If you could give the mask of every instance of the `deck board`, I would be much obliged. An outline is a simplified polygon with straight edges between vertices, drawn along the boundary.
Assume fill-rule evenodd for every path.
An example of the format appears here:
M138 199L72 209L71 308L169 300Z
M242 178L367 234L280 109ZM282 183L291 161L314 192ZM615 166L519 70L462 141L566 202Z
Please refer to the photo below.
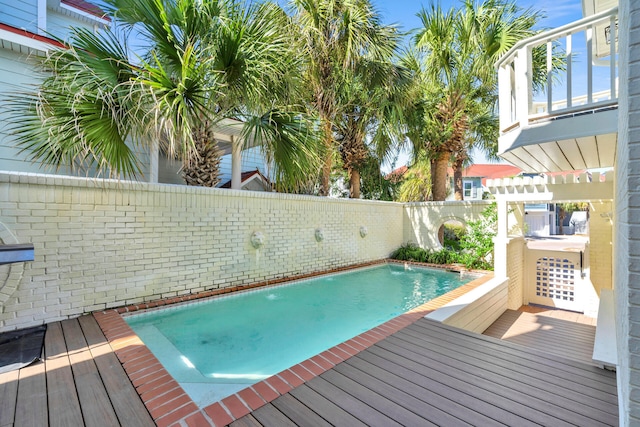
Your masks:
M361 422L370 426L375 425L400 426L401 424L374 408L359 400L350 395L347 391L341 389L324 379L323 375L312 380L306 384L317 392L333 402L335 404L351 414Z
M43 360L21 369L0 375L0 427L35 427L53 427L86 426L109 427L115 426L150 427L155 425L150 415L92 315L78 318L49 324L45 335Z
M590 418L609 420L614 413L601 412L608 410L613 411L611 403L599 399L605 395L600 390L587 387L582 387L574 383L567 389L568 382L547 373L544 369L540 370L531 364L523 365L502 358L500 354L488 352L493 350L479 344L475 350L471 351L456 343L447 342L443 344L441 336L435 336L431 339L422 341L416 345L395 337L388 340L406 349L413 349L417 348L421 351L427 350L432 355L437 354L442 361L449 359L453 365L469 376L476 375L484 380L510 386L513 393L519 389L524 390L530 399L536 399L544 405L549 406L559 405L565 409L570 408L572 413L564 420L569 421L582 419L581 425L587 425ZM415 335L410 333L409 339L414 339ZM590 414L588 418L584 418L584 414Z
M274 407L275 407L282 412L287 414L287 416L295 425L305 427L329 427L331 424L291 395L292 394L287 394L273 402Z
M613 383L606 388L598 381L594 382L592 386L587 386L578 382L572 382L571 390L566 390L566 384L570 379L561 378L557 375L552 374L545 368L541 368L532 361L525 363L518 359L511 359L507 358L497 350L482 344L477 344L474 349L459 343L442 342L442 334L431 338L426 338L417 344L423 348L428 346L431 350L452 358L465 362L465 364L483 372L490 373L499 377L519 382L523 382L535 387L532 391L542 390L544 395L549 399L549 403L571 399L575 400L577 405L583 406L586 411L592 408L611 408L608 404L614 400L615 395L606 392L612 389ZM559 373L562 361L558 361ZM413 338L415 334L408 335Z
M445 347L455 352L462 351L480 358L490 364L500 362L502 366L508 366L516 372L527 372L532 373L537 377L541 374L553 384L563 385L568 381L573 382L576 387L592 388L615 395L616 387L611 381L615 374L598 368L592 365L586 365L571 360L551 357L547 354L530 349L524 353L511 343L493 342L479 342L472 336L468 336L463 331L454 346ZM426 345L433 344L437 346L450 344L439 341L448 337L441 329L429 329L430 336L425 336L422 330L409 330L408 334L413 337L417 336L424 339ZM479 355L474 354L478 346L482 346L484 352Z
M347 361L347 364L357 367L361 371L380 379L404 391L403 395L408 394L420 402L420 407L415 409L416 413L426 417L432 417L435 411L441 411L449 416L453 416L469 424L486 424L495 419L510 425L527 425L523 419L501 410L490 403L475 399L464 391L470 386L461 380L457 389L449 384L455 379L445 374L441 374L431 371L432 377L425 375L419 370L411 370L395 362L397 355L389 354L385 358L372 354L363 354L361 358L357 358ZM396 398L395 394L388 397Z
M86 426L94 426L98 427L118 425L118 420L100 376L89 350L77 319L69 319L61 322L69 353L69 358L72 367L84 420Z
M424 418L414 413L402 405L391 399L386 395L373 390L376 379L362 375L355 375L355 380L344 375L337 369L327 371L321 377L328 381L335 387L339 388L348 393L354 398L359 400L373 408L402 425L420 425L424 424ZM441 420L447 420L453 427L453 419L441 415L440 413L438 417L434 416L433 423L437 425L446 425L441 423ZM342 371L353 369L348 367L348 365L342 364Z
M79 320L81 328L89 346L92 357L97 367L116 414L121 424L130 427L152 427L154 423L152 419L126 374L117 358L110 348L107 341L93 316L81 316Z
M388 399L414 413L423 419L429 417L430 421L438 425L470 425L468 421L461 419L464 412L473 413L478 423L482 422L484 417L473 412L455 402L448 401L444 398L438 399L438 394L424 388L414 387L411 383L381 369L362 363L362 360L356 358L353 361L337 366L335 370L355 381L359 382L365 386L372 392ZM462 413L451 416L451 411L440 410L448 406L453 406Z
M454 328L426 319L421 319L279 398L266 406L273 416L277 409L285 419L297 419L300 404L322 417L335 405L367 425L488 425L614 426L618 424L615 374L576 360L571 360L512 343ZM313 406L319 395L331 403ZM269 426L257 417L251 420ZM295 407L289 407L295 394ZM310 393L304 388L312 389L316 394ZM247 417L255 416L262 408Z
M270 427L295 427L295 424L291 420L278 410L271 404L267 404L253 412L253 413L242 418L252 418L257 421L263 426ZM242 421L242 419L237 421L235 422Z
M595 319L589 318L578 313L533 307L524 307L519 310L508 310L483 333L490 336L514 343L538 349L553 354L587 363L592 364L592 356L595 334Z
M307 402L312 410L318 414L322 414L327 421L333 425L347 425L351 427L363 427L367 426L349 413L336 405L309 387L303 385L289 392L298 400Z
M48 412L45 371L45 363L41 362L35 362L35 363L19 370L19 376L18 389L14 423L15 427L22 427L43 426L48 425Z
M54 323L48 326L44 341L46 362L45 367L46 372L49 420L49 426L54 427L63 427L83 425L84 421L81 412L73 376L62 329L61 323Z
M14 423L18 385L19 371L16 370L0 374L0 427L10 426Z

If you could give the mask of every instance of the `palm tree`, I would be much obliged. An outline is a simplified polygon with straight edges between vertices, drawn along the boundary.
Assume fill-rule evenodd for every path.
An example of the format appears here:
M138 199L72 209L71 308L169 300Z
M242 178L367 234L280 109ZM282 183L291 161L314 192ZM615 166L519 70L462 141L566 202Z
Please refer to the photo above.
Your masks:
M74 28L64 49L54 49L41 63L43 71L49 75L35 93L17 95L12 104L19 144L33 159L59 167L64 164L96 168L105 175L131 177L139 175L140 167L135 151L159 144L168 155L183 158L186 182L211 186L216 184L219 155L213 131L221 119L236 119L243 123L243 137L264 146L276 165L277 178L294 188L297 180L318 169L317 138L314 122L294 98L299 63L291 48L290 23L284 11L273 3L247 5L237 0L168 1L152 0L105 0L107 10L116 23L118 32L105 31L96 33ZM126 39L134 33L140 54L132 59ZM22 105L26 100L28 106L26 114Z
M399 187L397 201L402 202L421 202L431 200L432 196L430 161L422 156L408 168Z
M389 58L382 61L374 61L362 60L351 75L342 79L338 89L338 113L335 120L336 137L343 165L349 176L351 198L360 198L360 170L371 155L383 160L389 155L391 148L397 146L396 142L402 137L403 129L402 109L408 77L402 68L394 65ZM395 44L395 38L389 37L387 42Z
M508 51L518 40L533 35L532 28L542 15L529 9L522 11L513 0L485 0L481 2L466 0L462 8L445 11L439 5L431 4L429 10L423 9L418 15L423 24L414 37L414 42L417 52L414 70L421 75L422 93L416 103L423 114L416 118L425 127L418 139L412 140L416 149L427 152L432 160L433 200L442 200L446 198L447 169L452 160L456 170L455 190L457 199L463 198L461 173L471 147L479 147L495 155L497 136L497 119L494 111L497 99L497 78L493 65L500 55Z
M395 29L382 25L380 16L368 0L291 0L290 4L297 29L298 48L303 53L305 61L305 70L304 75L313 107L317 112L321 120L324 158L320 188L320 195L329 195L329 181L336 144L334 134L336 117L340 111L338 87L345 76L352 75L362 57L366 57L370 59L389 58L394 47L387 39L394 36Z

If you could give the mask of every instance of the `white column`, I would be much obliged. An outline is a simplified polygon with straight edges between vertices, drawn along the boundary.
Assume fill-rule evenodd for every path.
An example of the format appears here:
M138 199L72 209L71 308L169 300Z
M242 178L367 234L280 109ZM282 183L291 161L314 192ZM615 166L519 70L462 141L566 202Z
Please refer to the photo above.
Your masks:
M516 118L520 125L520 129L528 127L528 121L531 107L532 97L532 83L530 79L532 67L531 66L531 48L527 48L525 49L521 49L515 59L515 67L516 113Z
M233 136L231 136L232 152L232 172L231 189L241 189L242 182L241 181L242 155L242 146L241 141Z

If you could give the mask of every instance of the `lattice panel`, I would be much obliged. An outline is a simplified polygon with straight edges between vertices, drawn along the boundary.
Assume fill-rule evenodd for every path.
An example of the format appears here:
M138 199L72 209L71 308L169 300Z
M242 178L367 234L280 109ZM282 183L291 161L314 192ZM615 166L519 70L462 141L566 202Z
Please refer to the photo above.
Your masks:
M566 259L550 257L542 257L537 260L536 265L536 296L558 300L573 302L575 297L575 263Z

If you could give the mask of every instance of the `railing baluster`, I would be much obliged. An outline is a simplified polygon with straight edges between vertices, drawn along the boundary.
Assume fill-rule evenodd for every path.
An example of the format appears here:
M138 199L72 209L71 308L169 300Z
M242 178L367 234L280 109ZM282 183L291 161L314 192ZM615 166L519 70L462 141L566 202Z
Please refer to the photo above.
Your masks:
M616 57L617 23L617 15L612 15L610 18L610 74L611 100L617 99L616 76Z
M566 108L572 107L572 35L570 32L566 37L566 48L567 52L566 57L567 64L566 91Z
M499 104L501 107L499 110L501 128L506 127L508 122L509 127L513 122L513 104L511 101L513 89L511 85L511 64L509 63L499 67L498 71L499 93Z
M552 94L553 80L553 42L549 41L547 44L547 59L546 57L547 67L547 113L551 113L553 109L553 98Z
M589 26L585 31L586 38L587 58L587 105L593 103L593 50L593 31L594 26Z

